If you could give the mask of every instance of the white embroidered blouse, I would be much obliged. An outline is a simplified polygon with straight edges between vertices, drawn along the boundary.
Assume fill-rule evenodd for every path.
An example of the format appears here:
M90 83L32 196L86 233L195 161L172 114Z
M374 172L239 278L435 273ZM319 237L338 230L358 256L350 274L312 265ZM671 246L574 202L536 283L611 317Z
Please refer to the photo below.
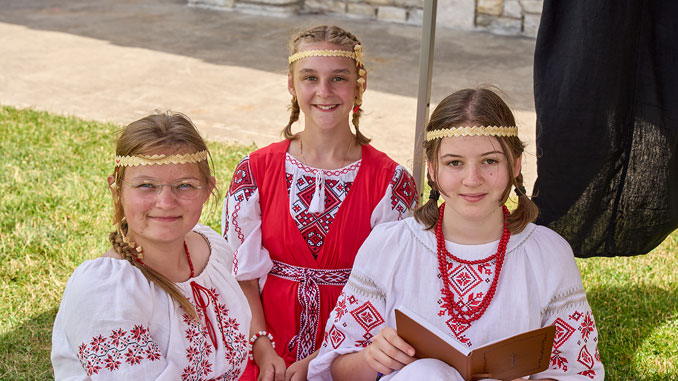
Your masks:
M582 285L581 277L569 244L555 232L545 227L531 224L522 232L510 237L495 294L483 316L467 325L453 319L442 292L443 282L439 269L435 234L426 230L411 217L403 221L383 224L374 229L359 251L349 279L327 323L323 343L317 358L310 363L308 376L309 380L331 380L330 365L337 356L358 351L370 343L373 336L386 326L395 327L394 309L402 305L415 312L469 348L473 348L524 332L549 325L557 326L549 369L530 378L553 378L559 380L604 380L604 371L598 351L598 331ZM458 306L477 306L488 291L496 269L494 259L473 265L450 261L446 268L454 301ZM447 241L446 246L449 252L463 260L483 260L495 255L498 241L480 245L462 245Z
M341 169L325 170L308 167L287 153L284 161L289 198L289 211L314 255L320 250L336 214L350 190L362 163L361 159ZM222 213L222 232L237 256L234 274L239 281L261 278L263 280L273 266L268 251L261 245L261 210L259 200L259 193L249 167L249 157L245 157L237 166L234 177L250 179L238 185L232 184L225 198ZM372 212L370 221L372 228L380 223L402 219L411 215L411 211L416 205L417 200L414 180L404 167L398 165L394 170L391 181L381 200Z
M195 307L200 321L191 320L184 311L166 292L147 280L141 272L127 261L108 257L101 257L86 261L77 268L67 283L53 329L51 358L56 380L95 380L126 379L201 380L206 379L237 380L245 368L248 351L247 347L251 312L241 289L231 273L232 253L223 238L209 227L198 225L193 230L207 239L211 252L207 265L201 273L184 282L176 283L177 288Z

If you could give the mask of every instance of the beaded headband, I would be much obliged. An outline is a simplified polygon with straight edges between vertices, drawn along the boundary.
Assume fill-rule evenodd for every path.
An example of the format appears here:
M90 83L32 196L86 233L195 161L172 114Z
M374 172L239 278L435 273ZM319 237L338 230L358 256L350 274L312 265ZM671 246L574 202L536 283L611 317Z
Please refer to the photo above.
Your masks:
M145 155L133 156L115 156L115 163L116 167L122 167L133 166L131 167L150 165L178 164L195 163L208 159L208 151L204 150L196 153L170 155L158 154L150 156Z
M366 72L364 69L364 58L361 44L356 44L353 48L353 52L345 50L312 50L300 51L288 57L289 65L301 59L315 56L326 57L331 56L351 58L351 59L355 60L358 73L358 77L357 82L359 85L358 95L357 95L353 112L356 113L361 105L362 101L362 96Z
M430 141L441 138L446 137L480 136L502 136L507 137L514 136L518 136L518 128L514 126L507 127L503 126L476 126L468 127L464 126L462 127L455 127L444 129L440 129L427 132L426 137L426 141Z

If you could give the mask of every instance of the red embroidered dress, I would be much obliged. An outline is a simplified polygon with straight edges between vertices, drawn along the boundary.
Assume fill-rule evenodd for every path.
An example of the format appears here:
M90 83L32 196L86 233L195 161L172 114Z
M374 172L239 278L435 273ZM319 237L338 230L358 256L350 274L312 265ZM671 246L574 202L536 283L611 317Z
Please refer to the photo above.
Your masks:
M265 278L262 294L262 302L268 331L273 335L278 353L290 364L314 352L322 341L322 329L348 276L358 249L373 227L380 222L396 220L408 215L411 208L416 202L414 183L408 173L384 154L367 145L362 147L362 159L342 169L326 171L306 167L286 153L289 146L288 140L258 150L242 161L236 169L224 206L223 222L224 234L235 251L234 268L237 280ZM324 191L321 211L311 211L315 192L317 198L317 188Z

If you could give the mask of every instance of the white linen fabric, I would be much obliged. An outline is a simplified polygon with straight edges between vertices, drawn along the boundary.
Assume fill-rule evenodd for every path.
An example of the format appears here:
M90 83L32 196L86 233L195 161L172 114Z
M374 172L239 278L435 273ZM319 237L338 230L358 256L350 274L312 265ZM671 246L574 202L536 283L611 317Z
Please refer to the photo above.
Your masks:
M306 166L290 155L286 154L285 167L290 203L290 214L297 224L312 251L319 250L335 216L349 192L361 166L361 159L337 170L324 170ZM238 170L249 172L242 176L249 179L248 187L231 188L225 198L222 211L222 232L237 256L237 262L233 269L237 280L242 281L260 278L262 290L266 276L273 266L268 250L262 246L261 220L261 209L259 199L259 192L249 170L249 157L245 157L238 166ZM406 179L412 181L411 176L404 167L397 165L394 171L391 183L387 188L383 197L372 212L370 221L372 229L378 224L402 219L410 216L416 204L416 199L409 205L405 205L401 196L393 187ZM327 201L326 197L331 197L332 201Z
M67 283L53 329L51 358L56 380L108 380L112 379L161 380L201 380L205 379L236 380L244 370L248 352L247 346L251 313L245 297L231 272L232 254L224 239L209 227L198 225L193 230L205 238L210 247L210 257L203 271L187 281L176 284L177 288L195 306L199 320L191 320L181 307L167 293L145 278L141 271L127 261L108 257L101 257L86 261L77 268ZM207 305L204 309L196 304Z
M359 251L350 277L327 323L324 339L319 355L310 363L308 376L310 380L331 380L330 367L336 356L359 351L371 343L371 338L386 326L395 327L394 309L402 305L414 311L470 349L527 331L554 324L556 333L549 369L530 378L553 378L559 380L604 380L604 371L597 348L598 334L593 316L584 291L579 271L569 244L556 233L546 227L529 224L523 232L511 236L495 294L483 316L469 324L462 324L453 319L442 293L443 283L439 269L435 235L411 218L404 220L380 225L374 229ZM460 305L477 305L489 288L495 269L495 260L469 266L452 260L447 268L455 304ZM499 241L478 245L460 245L447 240L446 245L449 252L463 260L482 260L495 254ZM387 380L399 373L395 372L381 379ZM441 370L432 368L432 373L439 374ZM423 372L420 379L428 379Z

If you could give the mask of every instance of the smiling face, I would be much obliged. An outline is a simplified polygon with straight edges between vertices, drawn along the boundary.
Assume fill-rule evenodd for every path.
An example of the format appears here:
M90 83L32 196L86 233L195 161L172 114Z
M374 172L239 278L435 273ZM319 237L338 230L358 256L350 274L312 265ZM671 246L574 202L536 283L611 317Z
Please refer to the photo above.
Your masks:
M438 156L438 170L429 164L428 168L429 174L436 183L441 194L446 203L445 218L460 222L477 222L502 216L501 202L510 181L509 164L503 149L496 137L478 136L468 136L466 137L446 137L441 141ZM518 157L511 172L514 177L520 172L520 160Z
M358 77L355 60L346 57L322 56L313 56L298 60L292 65L292 69L288 77L288 91L297 98L300 109L304 113L306 126L312 128L331 129L338 126L348 127L349 115L354 105L357 93L357 81ZM303 43L298 51L317 50L346 50L342 47L332 43L325 42Z
M144 242L166 243L184 239L185 235L193 228L200 218L203 205L208 198L214 183L213 179L206 183L198 167L198 163L180 164L152 165L126 168L121 186L120 201L128 226L128 237L143 246ZM154 184L172 184L184 188L194 184L199 184L203 187L194 199L184 199L177 197L171 186L161 186L159 192L148 192L149 183Z

